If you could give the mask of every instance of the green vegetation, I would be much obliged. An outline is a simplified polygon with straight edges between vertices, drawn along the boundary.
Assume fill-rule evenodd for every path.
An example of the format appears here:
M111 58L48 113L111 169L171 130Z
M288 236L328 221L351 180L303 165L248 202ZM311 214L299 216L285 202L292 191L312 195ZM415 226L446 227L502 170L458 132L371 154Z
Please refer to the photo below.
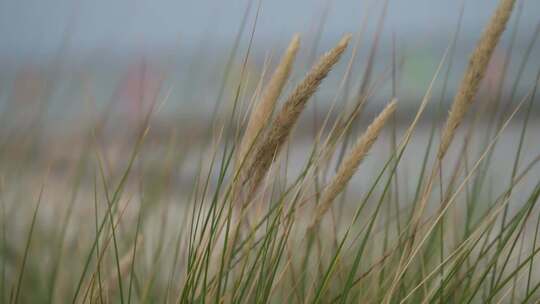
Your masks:
M221 91L207 129L191 131L201 135L202 140L177 135L178 130L166 130L164 142L157 142L153 123L165 100L156 100L127 140L107 139L105 120L100 118L76 144L59 152L64 158L40 155L36 127L4 137L0 149L0 228L0 303L327 303L530 303L540 300L540 274L538 267L540 216L540 181L535 174L540 156L524 157L531 136L538 77L525 96L516 99L482 94L479 88L488 68L488 64L511 15L515 0L502 0L478 42L456 92L446 92L456 40L451 41L413 118L398 118L400 97L396 89L398 63L395 57L389 75L373 76L371 55L357 93L352 89L350 67L356 58L358 43L354 47L331 107L323 121L315 121L309 144L295 142L294 131L303 112L336 63L349 57L346 49L359 38L347 35L317 61L302 81L292 80L290 93L286 88L297 53L302 54L299 36L295 36L273 73L262 73L258 87L247 91L249 47L243 59L240 76L229 101ZM392 94L385 108L364 129L365 104L382 85L379 78L392 84ZM509 128L514 128L511 150L504 155L511 170L499 176L496 152L504 147L502 140ZM447 118L435 93L438 84L443 85L440 100L453 95L453 102ZM438 113L430 125L423 120L428 108ZM301 163L293 156L295 150L307 150ZM222 85L225 89L232 63L228 64ZM346 102L354 100L335 113L340 101ZM406 153L412 149L416 155L411 159ZM419 131L427 136L412 139ZM377 38L370 52L376 53ZM240 48L235 44L232 58ZM370 170L363 167L371 159ZM530 52L522 59L525 66Z

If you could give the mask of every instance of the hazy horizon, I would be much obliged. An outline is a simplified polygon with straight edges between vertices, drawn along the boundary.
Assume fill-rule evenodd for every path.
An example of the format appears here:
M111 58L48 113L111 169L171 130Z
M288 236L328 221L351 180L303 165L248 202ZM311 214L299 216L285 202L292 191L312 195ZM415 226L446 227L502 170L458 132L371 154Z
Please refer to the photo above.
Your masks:
M245 41L253 24L258 0L203 1L146 0L128 1L53 0L49 1L21 0L0 2L0 60L27 58L38 60L51 59L60 49L68 56L78 56L98 51L108 53L136 53L151 54L156 51L190 49L211 41L213 45L230 46L236 35L247 7L251 4L247 27L243 35ZM292 34L297 32L310 39L317 27L322 26L321 38L324 44L346 32L357 32L361 28L368 10L366 34L368 38L373 35L383 6L383 1L337 0L299 0L295 1L276 0L262 1L254 39L254 45L284 44ZM462 1L401 0L389 2L381 43L389 43L393 32L401 43L412 42L412 46L423 41L444 45L455 29ZM495 7L496 0L474 1L466 0L460 39L472 45ZM531 0L520 1L522 8L518 36L525 37L532 32L539 21L540 2ZM516 13L508 23L513 27ZM524 39L517 39L518 45Z

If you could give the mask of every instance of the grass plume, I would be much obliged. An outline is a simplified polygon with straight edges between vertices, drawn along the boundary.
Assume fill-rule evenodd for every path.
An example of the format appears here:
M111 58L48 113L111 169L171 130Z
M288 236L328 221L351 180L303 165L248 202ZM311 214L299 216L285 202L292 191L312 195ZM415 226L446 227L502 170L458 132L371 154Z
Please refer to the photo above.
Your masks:
M473 102L481 82L486 72L490 59L499 40L506 27L507 22L511 15L516 0L502 0L496 10L490 21L477 44L476 48L471 55L467 69L462 79L458 90L453 102L441 136L441 141L437 155L438 159L442 159L446 153L463 118Z
M274 109L276 103L289 77L300 43L300 37L297 33L292 39L279 64L272 75L259 100L256 104L252 111L245 129L246 130L241 142L239 151L237 155L239 160L243 160L247 156L248 152L255 142L256 138L267 124Z
M279 152L299 117L309 99L316 91L322 81L337 62L347 47L352 36L346 34L339 42L335 48L323 55L302 81L294 90L287 99L281 110L271 124L268 134L263 140L256 150L253 162L248 172L247 177L250 181L251 185L250 196L256 191L275 157Z
M315 217L312 226L318 224L324 215L330 208L334 200L343 190L353 175L357 170L360 164L370 150L380 133L382 129L395 111L397 106L397 100L393 99L373 121L368 127L362 136L358 139L356 143L339 167L336 174L328 185L323 191L320 202L317 208Z

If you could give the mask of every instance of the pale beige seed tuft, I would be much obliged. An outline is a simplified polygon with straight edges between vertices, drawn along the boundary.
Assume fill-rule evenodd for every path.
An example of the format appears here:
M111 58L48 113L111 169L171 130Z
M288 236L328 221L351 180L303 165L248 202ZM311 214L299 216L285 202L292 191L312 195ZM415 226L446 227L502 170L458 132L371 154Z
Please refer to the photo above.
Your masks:
M450 144L452 141L456 130L462 121L465 114L472 103L477 92L481 81L485 74L489 61L510 16L515 2L515 0L502 0L481 37L477 45L470 58L468 67L461 81L458 92L455 97L441 137L441 141L437 155L438 159L442 159L446 153Z
M252 165L249 169L247 176L251 183L250 196L256 191L270 166L275 156L279 153L280 149L286 140L299 116L308 100L315 92L322 81L337 62L346 48L351 38L351 35L346 35L340 41L337 46L322 56L314 67L310 71L303 80L294 90L287 99L281 110L272 122L270 129L264 141L256 148Z
M244 160L250 149L253 145L257 137L268 122L278 99L288 78L300 44L300 38L297 33L292 39L279 64L271 77L267 86L266 86L260 99L253 109L248 122L245 133L243 137L238 155L238 160L240 161Z
M377 117L373 121L361 137L357 141L350 153L349 153L341 164L336 174L332 180L324 190L321 196L321 199L316 212L312 227L319 223L323 216L330 208L334 200L343 190L371 148L387 121L395 111L397 104L397 100L393 99Z

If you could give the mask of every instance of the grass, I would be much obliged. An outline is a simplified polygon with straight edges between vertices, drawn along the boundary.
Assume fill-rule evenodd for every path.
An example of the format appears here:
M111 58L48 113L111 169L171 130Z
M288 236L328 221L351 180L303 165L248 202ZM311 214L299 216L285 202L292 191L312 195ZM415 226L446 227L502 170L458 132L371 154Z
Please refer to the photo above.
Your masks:
M164 142L157 143L154 120L168 100L156 98L134 129L118 146L119 156L107 149L107 110L100 115L87 95L93 113L99 118L67 153L76 158L61 165L57 159L45 157L46 171L36 159L39 132L34 129L15 131L2 137L0 187L1 216L2 220L0 298L1 303L280 303L285 302L322 303L532 303L540 300L540 273L538 267L540 216L540 182L537 175L540 155L526 156L531 139L540 72L523 97L516 92L539 31L535 31L507 100L500 88L494 96L481 91L488 65L514 9L514 0L502 0L479 40L455 92L450 92L448 84L462 17L413 117L400 112L400 95L397 88L401 63L394 45L393 62L379 76L373 67L388 3L384 5L359 89L353 88L352 64L356 61L358 42L355 46L344 74L332 70L347 54L347 46L359 38L346 35L321 57L301 81L292 78L296 56L302 54L299 36L294 36L268 80L262 72L254 89L250 86L248 65L260 7L250 32L250 41L229 100L226 96L234 61L241 47L240 39L248 25L250 6L246 11L218 91L218 99L200 140L178 135L179 129L167 130ZM341 78L330 107L320 124L316 117L310 143L298 143L302 124L301 117L330 73ZM362 130L366 104L388 82L392 85L388 105ZM447 119L443 114L445 95L454 96ZM440 105L432 105L438 84L442 84ZM433 123L425 123L426 112L436 107ZM188 172L188 187L182 187L179 178ZM497 153L504 153L508 163L501 167ZM508 77L506 64L499 88ZM509 138L515 145L501 144L505 136ZM303 151L304 157L293 156L296 150ZM487 111L494 100L495 111ZM348 147L357 132L358 140Z

